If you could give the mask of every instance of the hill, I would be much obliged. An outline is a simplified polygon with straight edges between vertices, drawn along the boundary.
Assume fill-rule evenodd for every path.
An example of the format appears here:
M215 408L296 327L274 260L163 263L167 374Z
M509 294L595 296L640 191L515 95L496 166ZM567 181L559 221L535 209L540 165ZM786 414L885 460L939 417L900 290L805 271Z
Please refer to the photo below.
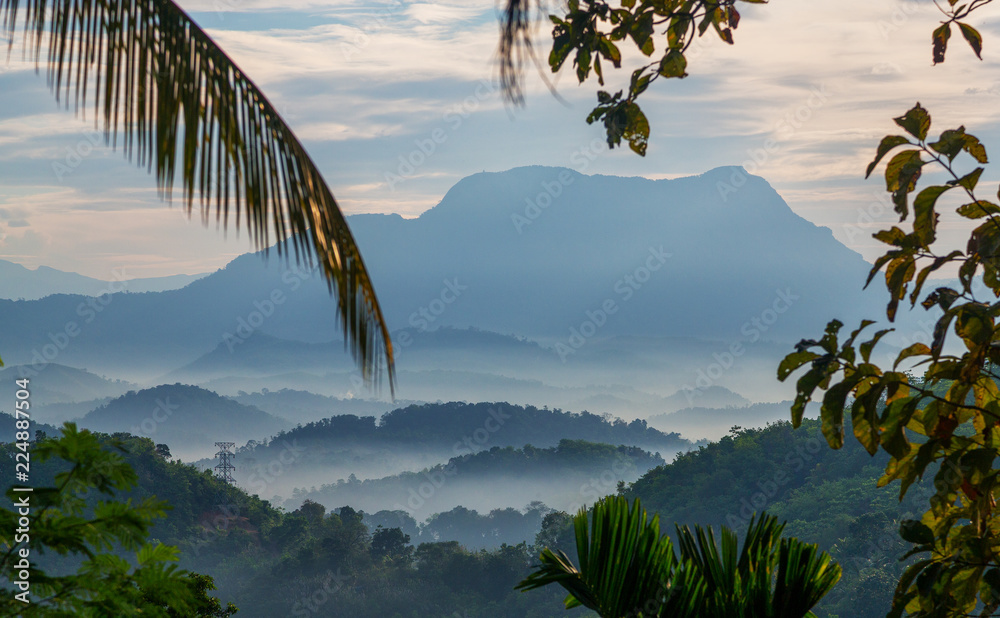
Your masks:
M644 507L660 515L661 521L680 524L725 525L744 531L753 513L764 510L788 522L786 534L819 544L821 549L830 551L845 571L841 581L819 607L818 616L849 616L861 618L882 618L888 612L895 584L906 564L898 560L908 548L898 537L899 521L908 518L920 518L933 491L933 470L926 473L924 482L913 485L902 504L898 499L898 485L876 487L888 457L884 452L872 457L853 439L847 439L842 450L829 449L822 434L819 421L806 419L797 431L787 422L778 422L761 429L743 429L696 450L680 454L674 461L650 471L625 491L629 498L640 498Z
M16 387L14 383L15 379L26 377L31 381L32 406L39 407L51 404L84 402L111 397L116 397L137 386L135 384L118 379L114 380L99 376L86 370L50 362L37 365L8 365L0 370L0 401L12 401Z
M286 509L295 508L305 500L311 500L328 506L348 504L366 511L402 510L418 521L459 506L487 512L509 506L522 507L537 501L555 509L574 513L581 508L614 491L619 481L633 482L653 467L664 464L663 458L636 447L618 446L563 439L555 447L539 448L528 445L521 448L495 446L490 449L453 457L446 463L415 472L409 472L378 479L360 480L353 476L310 490L296 490L285 504ZM532 540L524 537L514 542Z
M134 292L162 291L180 288L206 275L177 275L148 278L129 278L128 273L117 273L122 279L109 281L97 279L44 266L33 269L5 260L0 260L0 298L11 299L35 300L54 294L77 294L87 296L97 296L122 289Z
M151 438L154 442L167 444L174 455L187 459L196 459L217 452L214 442L225 441L241 444L253 439L262 439L290 426L287 422L276 418L259 409L241 404L198 387L179 384L173 384L137 391L131 391L91 411L79 420L79 425L92 430L110 433L125 432Z
M353 476L359 479L375 479L445 463L454 457L500 447L555 447L564 439L637 447L668 459L676 452L691 448L692 443L674 434L667 434L651 428L642 419L628 422L608 416L498 403L469 403L453 402L412 405L385 413L381 418L340 415L284 431L261 443L251 442L236 451L236 480L250 491L267 498L277 495L288 498L294 489L328 484ZM197 463L202 469L215 465L214 460L204 459Z
M688 407L669 413L651 416L647 420L649 425L662 431L676 432L691 440L711 440L716 441L727 435L733 427L750 428L760 428L777 421L787 420L790 416L792 400L774 403L761 403L738 405ZM806 417L818 416L819 404L814 401L807 405Z
M241 390L231 398L242 404L255 407L275 416L294 423L310 423L337 415L350 414L358 416L379 416L393 409L420 402L399 401L389 402L373 399L350 398L346 399L321 395L307 391L285 388L273 391L265 387L261 391L249 393Z

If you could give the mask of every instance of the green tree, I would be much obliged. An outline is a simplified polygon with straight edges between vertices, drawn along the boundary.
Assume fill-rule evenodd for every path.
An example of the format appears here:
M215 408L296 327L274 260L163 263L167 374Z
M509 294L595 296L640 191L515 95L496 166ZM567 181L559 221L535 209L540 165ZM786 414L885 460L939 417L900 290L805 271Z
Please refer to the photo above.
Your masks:
M410 535L405 534L399 527L383 528L380 524L372 534L370 550L372 556L376 561L389 560L395 560L405 563L409 562L412 557L414 548L410 545Z
M542 550L539 567L516 587L527 591L557 582L567 590L566 608L585 606L605 618L668 616L675 618L791 618L815 616L810 611L840 578L841 570L825 552L820 552L816 545L803 543L793 538L780 538L784 526L766 514L751 522L741 547L734 532L723 527L718 541L712 529L677 527L679 553L668 535L661 534L658 515L650 519L637 498L631 508L624 497L607 497L594 505L589 528L587 514L583 509L574 519L579 569L563 551Z
M921 558L905 570L897 585L890 616L995 616L1000 608L1000 515L995 508L1000 476L996 461L1000 444L1000 390L995 369L1000 359L1000 302L1000 207L976 192L988 158L985 146L963 126L945 130L932 140L930 113L918 103L894 121L906 134L883 137L866 172L867 178L893 150L883 175L901 224L912 217L909 233L896 225L873 236L890 248L873 264L865 287L882 271L890 299L885 314L892 323L901 301L939 314L930 345L917 342L900 351L892 367L884 370L870 361L873 349L890 329L879 330L863 344L855 341L873 322L866 320L841 343L841 321L832 320L819 340L802 340L777 368L780 381L801 368L808 368L797 380L791 420L799 425L804 408L818 390L824 392L820 420L829 446L840 449L844 440L844 416L849 405L853 435L873 456L880 448L891 456L878 486L900 480L900 501L917 480L933 474L935 492L922 519L902 521L899 535L913 547L906 556ZM953 26L957 27L976 55L981 58L982 37L963 19L992 0L977 0L964 4L951 0L941 9L946 18L932 33L934 63L943 62ZM947 194L958 195L957 215L976 223L964 250L943 248L936 242L940 200ZM958 286L940 286L923 296L928 276L944 267L957 268ZM927 166L940 168L947 176L945 183L917 188ZM965 170L955 162L963 153L977 164ZM913 376L906 368L923 368L923 377Z
M885 183L902 223L911 216L911 198L926 165L940 166L950 178L943 184L924 187L912 201L912 232L895 227L874 236L891 247L872 267L867 284L883 269L890 300L886 315L893 322L901 300L940 312L930 347L920 342L904 349L887 372L870 362L872 350L890 329L878 331L870 340L855 344L862 331L873 323L866 320L842 343L838 336L843 323L832 320L820 340L803 340L777 369L780 381L807 364L809 370L799 377L791 418L797 427L815 390L825 391L821 410L824 435L832 448L843 446L845 406L850 405L852 433L872 455L881 448L892 456L879 485L901 480L900 499L917 479L933 473L937 491L921 521L904 521L899 532L921 559L906 569L898 585L891 616L993 615L1000 607L1000 519L995 508L1000 476L995 462L1000 446L1000 378L993 369L1000 360L1000 330L996 325L1000 306L1000 207L975 193L984 167L961 171L954 162L963 152L981 165L987 162L986 148L962 126L942 132L936 140L929 139L930 114L918 104L894 121L908 134L884 137L866 174L870 175L885 155L903 146L887 163ZM601 0L570 0L561 15L551 15L553 46L547 62L554 73L572 56L578 81L585 82L593 72L604 86L603 62L619 69L623 60L618 46L629 39L650 62L633 70L628 88L612 94L602 89L587 122L603 121L611 148L626 140L634 152L644 155L650 126L636 101L655 79L686 77L686 49L710 29L730 45L740 20L736 0L622 0L617 8ZM538 0L508 0L501 16L500 56L504 93L510 102L523 103L521 83L525 62L536 61L532 44L532 8L543 8ZM973 12L991 4L993 0L935 3L945 18L931 33L933 63L944 62L949 40L956 28L978 58L982 58L983 36L966 21ZM938 199L951 191L963 195L958 215L979 222L964 250L941 251L935 248ZM940 287L920 298L929 275L947 266L958 269L959 288ZM964 349L961 354L944 353L953 334ZM918 379L905 371L907 367L923 367L925 375ZM653 57L659 42L663 54Z
M73 423L64 424L61 436L36 442L31 453L34 463L56 458L66 465L55 477L55 485L22 492L10 488L6 495L14 507L0 509L0 571L9 584L0 591L0 615L37 616L187 616L224 618L237 612L232 603L224 608L206 593L214 588L213 578L177 569L177 548L147 541L154 520L164 516L166 503L150 497L139 502L115 500L116 492L129 490L139 479L119 452L103 449L96 436L85 430L79 431ZM48 555L75 558L76 572L62 574L62 568L49 573L37 562ZM115 549L132 552L134 565L116 553ZM94 503L84 498L93 491L104 498Z
M0 0L0 34L12 43L22 23L24 52L31 60L46 62L48 79L57 97L72 98L78 111L93 103L95 125L102 121L106 141L116 147L120 140L126 156L154 173L161 196L169 199L179 175L183 204L190 216L196 201L206 226L212 215L226 227L233 215L238 228L242 218L257 249L267 249L274 238L279 255L312 265L317 258L336 302L344 337L367 383L379 383L383 361L388 371L390 389L394 389L394 364L389 334L370 277L345 218L332 193L301 143L258 87L178 5L169 0L149 0L133 3L110 0L72 0L67 2Z

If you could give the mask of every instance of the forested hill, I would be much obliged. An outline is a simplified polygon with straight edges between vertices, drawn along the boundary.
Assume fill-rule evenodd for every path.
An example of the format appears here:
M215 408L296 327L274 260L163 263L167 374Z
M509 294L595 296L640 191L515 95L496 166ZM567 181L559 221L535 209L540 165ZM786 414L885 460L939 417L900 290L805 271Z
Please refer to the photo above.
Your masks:
M674 433L665 433L647 426L644 420L628 422L605 415L514 405L505 402L472 404L460 402L416 404L385 413L376 423L375 417L338 416L301 426L278 435L272 442L282 439L296 439L303 443L368 442L403 443L410 445L465 445L470 451L495 446L554 446L562 439L570 439L636 446L665 455L691 446L691 442Z
M215 452L214 443L218 441L230 441L241 444L251 439L262 439L292 425L254 407L245 405L198 387L174 383L137 391L131 391L88 413L79 422L80 426L93 430L110 433L127 432L148 437L158 443L166 443L174 454L189 460Z
M360 479L376 479L398 474L403 471L417 471L445 463L451 458L498 447L555 447L564 439L641 448L669 460L675 453L692 448L692 443L675 433L665 433L647 426L644 420L628 422L605 415L514 405L504 402L475 404L453 402L413 405L391 411L378 418L371 416L339 415L284 431L261 443L251 441L236 451L236 481L257 492L262 479L268 479L266 498L278 494L287 498L295 488L319 486L354 476ZM196 463L203 468L214 466L214 460L204 459Z
M535 501L560 510L572 512L615 490L619 481L632 482L650 469L665 462L662 458L636 447L611 445L564 439L556 447L540 448L527 445L520 449L496 446L488 450L454 457L449 462L415 472L407 472L378 479L360 480L352 476L309 491L296 491L284 506L292 510L308 499L332 508L345 504L370 512L385 510L402 510L419 523L434 514L460 506L486 511L506 507L523 508Z
M320 615L335 617L386 616L438 616L534 618L562 615L560 588L521 594L512 588L530 570L542 545L570 549L573 537L565 514L546 513L542 505L519 505L480 516L462 507L434 515L417 532L413 518L406 527L414 536L407 540L402 531L378 530L377 524L394 529L407 514L386 512L367 515L345 502L334 512L310 500L284 512L193 467L167 460L148 439L123 436L124 457L137 470L139 485L123 497L138 499L155 494L174 506L153 530L153 537L181 548L181 567L212 575L219 586L218 596L239 606L241 616L318 615L306 606L312 590L326 591ZM899 504L897 487L876 488L883 460L871 457L850 440L837 452L826 447L817 422L807 420L799 431L782 422L760 430L742 430L655 468L624 491L658 514L669 531L672 522L740 525L752 510L765 509L789 523L785 533L822 545L844 568L844 577L818 609L820 618L882 618L902 566L897 559L905 551L897 533L899 521L921 511L928 494L927 484L914 486L912 495ZM447 534L460 534L471 541L497 537L497 526L510 526L509 533L529 534L524 525L542 520L535 547L521 545L476 552L447 541ZM484 469L497 463L523 464L525 449L494 449L467 460ZM576 444L565 447L582 469L587 465L581 458L635 451L599 445ZM52 461L32 465L32 481L39 487L51 485L59 465ZM275 574L279 574L288 594L273 595ZM13 459L14 445L7 443L0 450L5 458ZM616 493L612 484L603 493Z
M897 531L902 518L919 518L932 492L930 471L926 483L913 485L901 504L898 483L878 489L877 483L886 465L885 453L871 457L854 439L846 439L843 449L833 450L826 443L817 420L806 419L798 430L783 420L761 429L740 430L706 446L680 455L672 462L652 470L628 488L626 495L640 498L645 509L659 514L668 531L676 524L727 525L743 532L753 513L764 510L788 522L785 534L819 544L821 549L829 551L845 570L842 580L824 600L817 615L832 618L883 618L889 610L892 593L904 566L898 559L906 551Z

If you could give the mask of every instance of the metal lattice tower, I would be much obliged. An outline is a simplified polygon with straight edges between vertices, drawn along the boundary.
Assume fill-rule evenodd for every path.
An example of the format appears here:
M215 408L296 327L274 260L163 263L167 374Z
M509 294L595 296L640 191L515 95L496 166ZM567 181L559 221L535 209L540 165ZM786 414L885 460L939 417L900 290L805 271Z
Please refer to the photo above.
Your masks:
M229 450L235 447L235 443L231 442L216 442L215 446L220 449L215 455L219 460L219 464L214 468L218 477L230 484L235 484L235 480L231 474L236 468L231 462L230 458L236 455Z

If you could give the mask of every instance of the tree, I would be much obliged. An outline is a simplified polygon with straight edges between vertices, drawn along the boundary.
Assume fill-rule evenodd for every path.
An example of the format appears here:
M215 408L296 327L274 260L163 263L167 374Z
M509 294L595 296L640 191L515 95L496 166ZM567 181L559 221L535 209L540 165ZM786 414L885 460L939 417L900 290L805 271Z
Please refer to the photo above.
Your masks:
M370 277L346 221L332 193L301 143L258 87L185 12L170 0L147 0L132 4L113 0L73 0L66 2L0 0L0 35L12 42L23 19L24 54L35 61L46 61L48 79L57 97L73 98L77 112L93 101L95 126L101 118L106 141L116 147L120 139L126 156L154 173L161 196L170 199L178 174L184 206L190 216L197 198L202 221L207 224L214 208L216 220L228 227L232 208L238 229L242 217L257 249L267 250L274 234L278 255L311 265L317 258L336 301L344 338L367 383L379 383L383 360L387 368L390 389L394 391L394 366L390 337Z
M370 551L373 558L378 561L387 559L407 562L411 560L414 548L410 544L410 535L406 534L398 527L390 528L383 528L380 524L372 534Z
M734 532L723 527L718 541L712 529L677 527L679 554L669 536L660 533L658 515L650 519L637 498L630 509L627 499L613 495L594 504L589 531L586 510L581 510L574 520L580 567L574 566L566 553L544 549L540 556L541 565L516 587L527 591L557 582L570 593L564 602L567 609L584 605L604 618L670 616L676 618L767 618L771 617L796 618L815 616L810 611L838 580L842 570L815 545L780 537L784 526L766 514L751 522L741 548Z
M150 497L137 504L113 499L116 492L129 490L139 479L118 452L102 449L99 440L87 430L78 431L74 423L64 424L61 437L35 442L32 453L35 463L55 458L62 460L67 467L56 475L54 487L37 487L27 493L11 488L5 494L15 507L0 509L0 569L11 582L0 591L0 615L59 616L70 614L86 616L195 616L205 618L224 618L237 611L231 603L226 608L206 594L215 587L211 578L177 569L177 548L146 541L154 519L164 516L166 503ZM66 556L77 560L76 572L66 574L49 573L37 563L39 554ZM135 566L112 551L116 546L134 554ZM84 498L93 491L104 498L95 503Z
M906 570L897 587L891 616L992 615L1000 608L1000 520L996 508L1000 474L995 462L1000 443L1000 377L993 368L1000 360L1000 331L997 327L1000 292L1000 207L975 193L983 167L960 172L954 161L963 152L982 165L987 162L986 148L962 126L942 132L936 141L929 141L930 115L920 104L894 120L908 135L883 138L865 177L893 150L905 147L888 161L884 177L901 223L910 217L910 199L926 165L940 166L950 178L944 184L925 187L914 198L912 233L895 226L874 236L891 247L872 267L866 286L885 267L885 282L891 298L885 314L893 322L900 302L909 295L911 307L916 305L928 276L946 266L958 266L959 288L939 287L922 299L922 308L940 312L931 346L919 342L904 349L888 372L870 362L872 350L890 329L877 331L870 340L854 345L863 330L874 323L866 320L841 344L838 334L843 324L834 319L819 340L803 340L777 369L780 381L806 365L809 370L799 377L791 421L798 427L815 390L825 391L821 412L824 435L832 448L843 446L845 406L850 405L852 433L872 455L882 448L892 456L879 485L901 480L900 499L918 478L933 472L937 492L921 521L903 521L899 533L922 558ZM619 43L629 38L646 58L655 52L658 26L665 43L661 58L633 70L627 94L598 91L598 105L587 118L588 124L602 119L611 148L626 139L634 152L644 155L650 127L636 100L657 78L686 77L685 50L710 28L730 45L740 17L735 0L622 1L619 9L601 0L569 0L564 15L551 15L553 46L547 62L554 73L571 57L581 84L593 72L604 85L602 61L621 68ZM507 100L523 104L521 78L526 61L533 61L531 0L508 0L501 17L501 75ZM983 37L966 19L993 0L935 2L945 18L932 32L932 62L942 63L955 27L981 60ZM940 253L936 248L937 202L951 190L964 195L957 214L981 223L971 234L966 249ZM945 353L951 330L966 350L959 355ZM925 368L922 379L900 370L900 365Z
M902 521L899 535L913 547L906 555L922 558L906 569L897 586L890 616L995 615L1000 607L1000 513L995 509L1000 477L996 461L1000 444L1000 390L995 366L1000 360L1000 302L1000 207L976 194L983 166L964 171L955 162L964 153L980 165L988 162L986 147L962 126L946 130L931 142L931 115L919 103L894 121L906 134L883 137L865 174L868 178L886 155L901 147L890 159L883 175L901 224L913 215L909 234L896 225L873 236L890 247L872 266L865 287L885 268L884 279L890 298L885 315L893 322L901 300L939 314L931 344L915 343L900 351L890 371L870 362L872 350L890 329L879 330L866 342L854 344L871 322L866 319L844 342L839 342L840 321L832 320L819 340L802 340L777 368L780 381L801 368L809 367L797 380L792 415L794 425L801 422L803 410L817 390L824 391L821 415L824 433L830 446L838 449L844 441L844 417L850 396L851 424L855 438L873 455L881 448L891 456L879 486L900 480L900 500L916 480L933 473L936 492L921 520ZM941 251L936 243L939 199L951 191L961 195L956 214L977 223L965 248ZM952 25L956 25L976 55L981 58L982 38L976 30L960 20L992 0L977 0L956 7L957 1L949 0L945 21L932 33L934 64L944 61ZM928 276L946 266L957 267L958 287L940 286L921 298ZM943 169L949 179L944 184L926 186L910 200L928 164ZM922 378L903 370L908 367L924 369ZM950 353L955 342L962 353Z

